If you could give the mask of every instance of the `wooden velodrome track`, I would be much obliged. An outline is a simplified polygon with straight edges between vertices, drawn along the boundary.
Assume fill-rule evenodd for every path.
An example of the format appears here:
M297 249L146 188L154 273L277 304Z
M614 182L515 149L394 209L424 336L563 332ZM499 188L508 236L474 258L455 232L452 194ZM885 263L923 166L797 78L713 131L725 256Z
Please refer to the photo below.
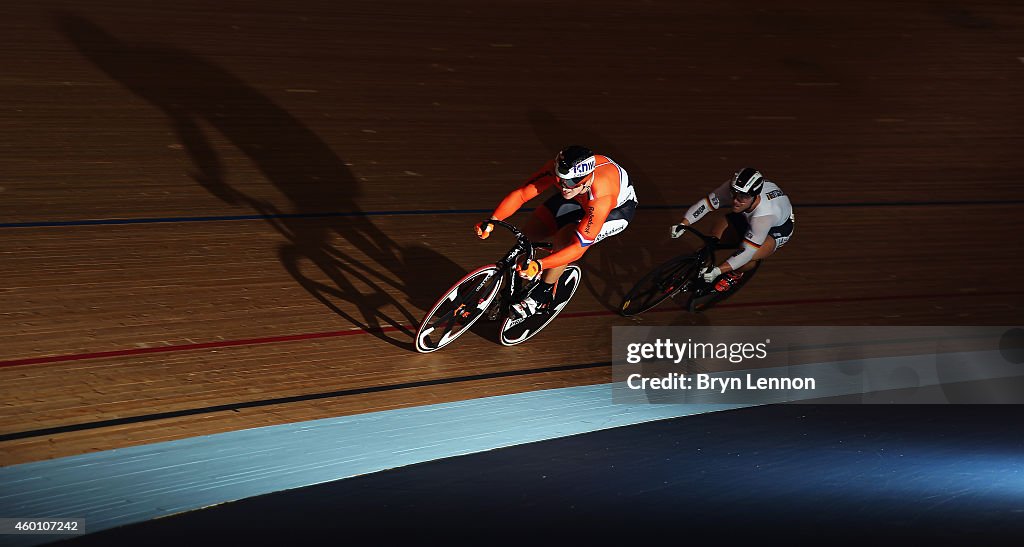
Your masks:
M610 381L611 326L636 324L611 312L625 290L654 264L680 251L666 231L686 207L740 166L756 165L790 194L798 212L795 237L729 305L696 317L667 305L637 320L643 324L810 325L1019 324L1024 303L1021 206L1024 201L1024 6L1017 2L755 2L593 2L574 6L540 2L221 2L51 1L10 5L0 23L0 95L4 109L0 178L0 466L244 428L522 391ZM471 225L562 145L583 143L618 160L634 179L642 208L626 233L596 245L584 258L585 284L559 320L525 346L502 348L490 323L435 355L414 353L410 330L442 290L470 268L498 258L508 239L475 240Z

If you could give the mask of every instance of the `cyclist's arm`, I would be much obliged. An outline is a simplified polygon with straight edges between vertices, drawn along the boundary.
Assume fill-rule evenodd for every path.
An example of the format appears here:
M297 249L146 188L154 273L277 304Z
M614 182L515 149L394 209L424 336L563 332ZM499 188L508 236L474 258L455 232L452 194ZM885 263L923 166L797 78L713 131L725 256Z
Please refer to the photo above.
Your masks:
M542 259L543 268L548 269L566 265L582 257L589 246L593 244L609 214L615 205L614 196L603 196L592 201L584 208L585 213L576 230L576 240L565 248Z
M524 185L508 194L497 207L490 218L497 220L504 220L516 212L526 203L554 184L553 160L531 176L531 177Z
M691 206L687 211L682 222L685 225L691 225L699 220L708 213L718 209L724 204L728 205L731 201L731 194L729 190L729 181L727 181L707 195L705 198Z
M742 243L741 248L722 264L719 268L723 273L737 269L748 263L765 242L772 226L772 221L770 216L754 217L750 222L750 227Z

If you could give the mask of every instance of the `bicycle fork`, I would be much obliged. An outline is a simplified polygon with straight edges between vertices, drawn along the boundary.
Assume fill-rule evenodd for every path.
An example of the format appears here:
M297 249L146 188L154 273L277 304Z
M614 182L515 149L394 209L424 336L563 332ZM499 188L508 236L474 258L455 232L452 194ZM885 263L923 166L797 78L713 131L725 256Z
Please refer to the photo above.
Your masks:
M482 292L483 290L496 274L495 272L489 272L473 289L470 295L479 295L474 306L475 310L466 306L472 302L463 302L457 307L454 313L459 317L466 319L470 318L474 314L486 311L485 304L487 301L487 292Z

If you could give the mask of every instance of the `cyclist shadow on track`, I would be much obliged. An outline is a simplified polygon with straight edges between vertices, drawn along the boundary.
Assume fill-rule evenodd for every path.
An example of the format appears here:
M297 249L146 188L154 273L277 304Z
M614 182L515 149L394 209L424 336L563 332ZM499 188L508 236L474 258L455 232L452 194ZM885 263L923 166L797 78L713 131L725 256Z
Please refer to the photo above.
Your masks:
M198 171L191 176L209 192L229 205L249 207L264 217L286 240L277 251L284 269L318 301L349 322L396 346L412 349L412 342L394 338L387 333L397 331L410 339L414 334L407 326L418 321L389 291L399 291L414 300L427 293L415 272L428 268L443 275L464 271L448 259L426 248L400 246L369 220L356 203L362 189L358 180L326 143L294 116L234 75L196 54L161 44L123 42L83 17L64 14L56 16L57 25L85 57L115 80L165 113ZM289 202L285 208L253 197L227 183L224 164L205 133L207 127L219 133L242 151ZM337 248L330 240L336 235L383 270ZM408 260L416 260L419 269L405 267ZM400 317L391 317L387 309L396 309ZM338 300L354 304L343 309ZM324 216L341 211L344 215Z
M656 182L629 156L608 140L595 132L572 125L559 119L547 110L533 109L528 114L529 122L543 146L553 153L570 144L581 144L616 161L628 172L630 180L636 188L639 208L630 226L624 232L597 243L582 259L583 273L582 283L606 309L617 312L627 291L655 265L677 253L667 254L661 249L652 249L650 243L643 238L636 224L664 226L665 240L668 241L668 227L679 220L683 212L651 207L666 204Z

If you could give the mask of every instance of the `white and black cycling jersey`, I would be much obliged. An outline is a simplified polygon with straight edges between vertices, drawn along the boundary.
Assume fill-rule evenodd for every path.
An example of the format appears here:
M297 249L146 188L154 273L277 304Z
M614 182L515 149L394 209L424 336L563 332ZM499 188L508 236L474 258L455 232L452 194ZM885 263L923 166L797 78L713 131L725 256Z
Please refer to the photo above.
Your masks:
M748 263L770 234L776 241L776 250L785 244L792 235L795 219L791 202L784 192L773 182L765 180L760 195L760 202L752 209L742 213L747 221L748 227L740 250L731 257L727 261L734 270ZM685 216L691 225L711 211L732 205L732 195L729 180L713 191L705 198L689 208Z

